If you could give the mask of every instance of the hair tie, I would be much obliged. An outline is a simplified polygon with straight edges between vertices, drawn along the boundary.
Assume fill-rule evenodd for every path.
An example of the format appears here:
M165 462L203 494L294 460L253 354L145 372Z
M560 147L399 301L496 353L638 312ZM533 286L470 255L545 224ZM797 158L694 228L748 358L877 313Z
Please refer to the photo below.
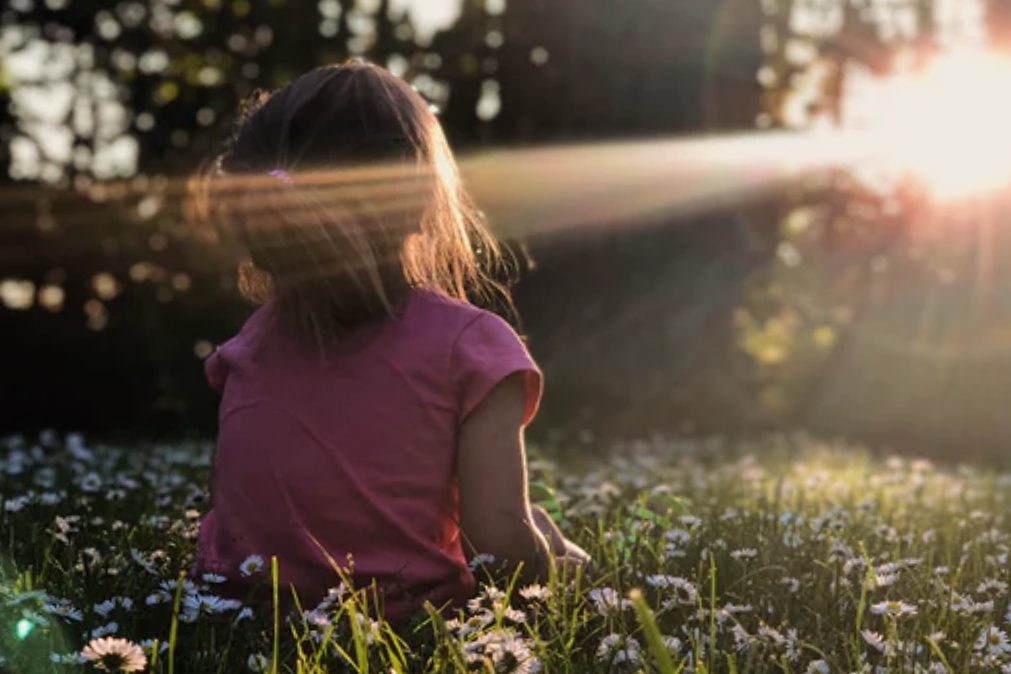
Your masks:
M293 183L291 176L286 170L282 169L273 169L268 172L268 176L269 175L289 184Z

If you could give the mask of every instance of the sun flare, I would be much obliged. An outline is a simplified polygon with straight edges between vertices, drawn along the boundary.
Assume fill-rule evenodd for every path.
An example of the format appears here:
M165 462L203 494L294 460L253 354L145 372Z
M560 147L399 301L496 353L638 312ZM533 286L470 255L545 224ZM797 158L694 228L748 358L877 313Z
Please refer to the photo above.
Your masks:
M890 77L860 82L859 91L844 112L848 127L864 134L870 153L893 174L916 176L938 199L959 199L987 195L1011 186L1011 59L983 50L962 50L937 57L919 69L905 68Z

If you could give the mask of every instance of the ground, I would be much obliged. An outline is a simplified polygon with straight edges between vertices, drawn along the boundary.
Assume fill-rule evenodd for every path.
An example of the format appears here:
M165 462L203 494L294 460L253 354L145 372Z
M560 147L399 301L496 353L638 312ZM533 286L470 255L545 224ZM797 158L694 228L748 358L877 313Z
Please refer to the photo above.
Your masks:
M595 559L595 577L555 578L543 586L521 586L494 580L455 620L421 615L409 626L395 629L364 617L359 594L340 587L325 604L296 617L216 598L214 576L198 584L176 582L191 558L197 522L204 506L210 446L202 443L124 447L92 446L80 437L47 433L38 438L8 437L0 450L0 616L0 671L18 673L130 670L146 660L146 671L159 672L579 672L1011 672L1008 551L1011 547L1011 475L967 467L944 467L906 458L879 458L855 448L790 435L731 443L719 440L639 442L596 451L577 466L543 458L562 455L554 448L533 449L532 494ZM271 579L271 560L250 559L244 571Z

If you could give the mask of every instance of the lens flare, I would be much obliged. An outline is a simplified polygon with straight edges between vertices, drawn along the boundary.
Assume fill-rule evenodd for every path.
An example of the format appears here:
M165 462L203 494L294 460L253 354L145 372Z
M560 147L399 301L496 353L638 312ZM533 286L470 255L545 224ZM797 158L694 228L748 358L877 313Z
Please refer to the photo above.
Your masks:
M35 623L27 618L21 618L15 625L15 635L18 640L24 640L28 638L35 629Z
M905 68L887 78L857 77L845 106L844 115L848 129L860 132L868 153L891 174L917 177L938 199L947 200L991 195L1011 185L1011 60L985 50L965 49L938 56L919 69Z

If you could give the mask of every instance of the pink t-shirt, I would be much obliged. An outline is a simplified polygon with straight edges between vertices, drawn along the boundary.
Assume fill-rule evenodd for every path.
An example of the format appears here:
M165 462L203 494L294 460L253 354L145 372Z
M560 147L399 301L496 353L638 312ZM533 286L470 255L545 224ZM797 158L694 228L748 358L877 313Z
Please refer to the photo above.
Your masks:
M438 606L470 596L475 583L465 561L458 524L456 447L459 425L502 378L524 372L527 394L525 424L535 415L541 392L541 375L523 344L507 323L493 314L428 291L411 290L401 316L372 328L374 335L344 349L340 343L326 353L302 343L282 326L271 303L255 311L238 334L204 362L209 384L222 393L217 445L211 484L211 507L201 523L194 571L222 574L238 589L257 579L243 577L237 568L249 555L278 556L281 588L296 587L302 606L312 606L339 582L327 556L343 566L351 554L355 583L363 587L375 579L383 592L387 617L405 616L427 599Z

